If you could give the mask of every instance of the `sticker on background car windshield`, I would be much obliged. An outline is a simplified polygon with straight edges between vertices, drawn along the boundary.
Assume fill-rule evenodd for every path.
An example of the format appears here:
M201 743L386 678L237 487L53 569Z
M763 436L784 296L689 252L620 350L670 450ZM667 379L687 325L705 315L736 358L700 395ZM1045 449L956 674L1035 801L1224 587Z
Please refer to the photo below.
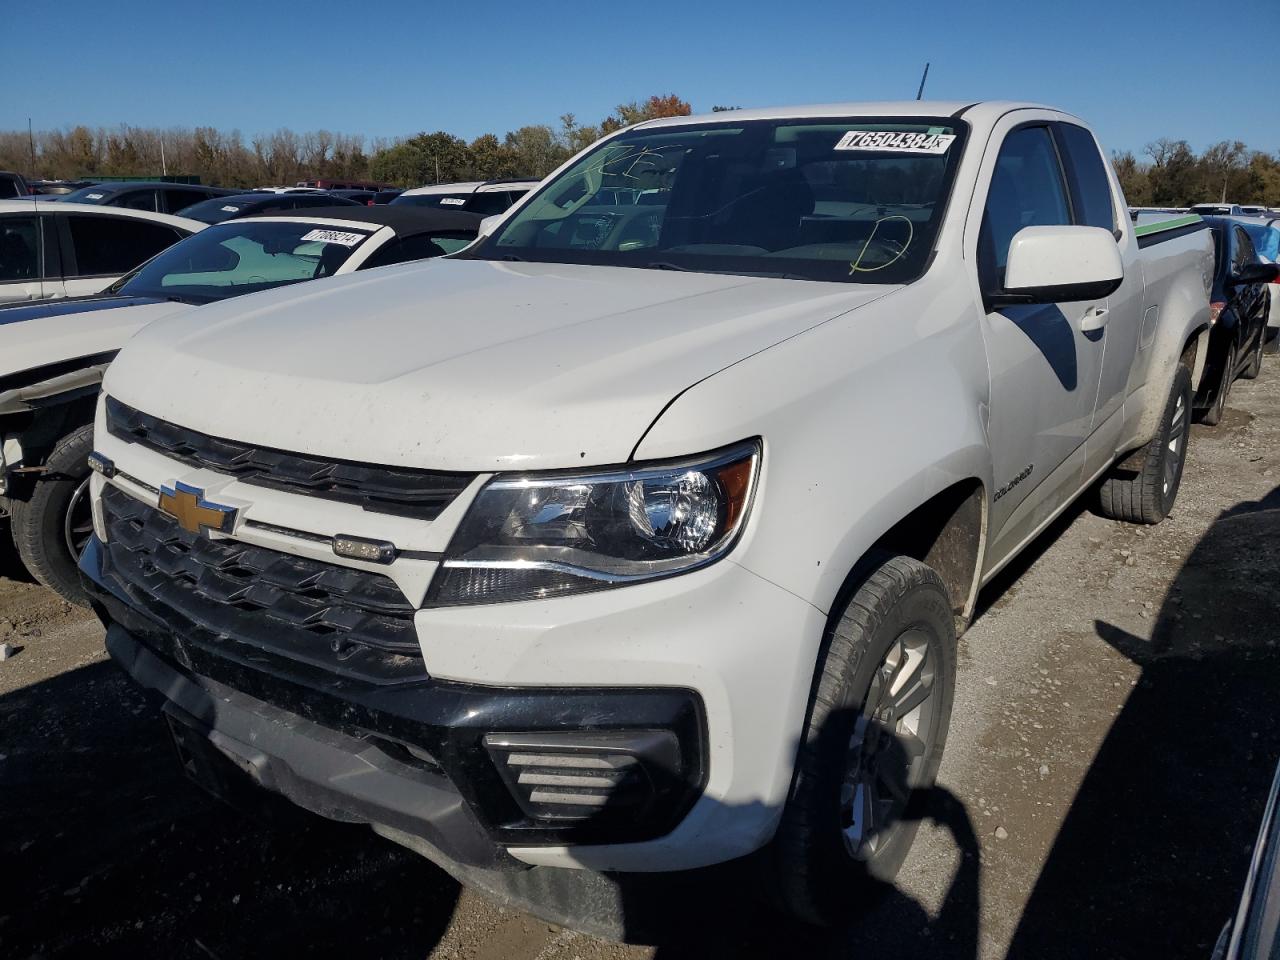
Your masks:
M96 200L103 198L104 194L100 193L91 193L86 195L86 199Z
M842 136L835 146L836 150L879 152L914 153L940 155L945 153L955 138L955 134L927 133L900 131L849 131Z
M465 205L465 200L461 198L449 197L445 197L440 200L440 205Z
M239 211L239 207L231 205L224 205L221 207L221 211L234 213Z
M365 234L318 229L313 229L300 238L302 242L317 242L338 244L349 247L355 246L365 238Z

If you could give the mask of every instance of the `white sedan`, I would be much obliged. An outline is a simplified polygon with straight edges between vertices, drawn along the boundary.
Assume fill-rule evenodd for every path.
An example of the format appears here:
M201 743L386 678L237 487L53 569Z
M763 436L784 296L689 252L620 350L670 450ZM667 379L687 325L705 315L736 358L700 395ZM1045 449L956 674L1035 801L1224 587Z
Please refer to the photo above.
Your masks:
M0 201L0 304L96 294L142 263L173 244L205 228L199 221L148 211L63 202L41 202L27 199Z

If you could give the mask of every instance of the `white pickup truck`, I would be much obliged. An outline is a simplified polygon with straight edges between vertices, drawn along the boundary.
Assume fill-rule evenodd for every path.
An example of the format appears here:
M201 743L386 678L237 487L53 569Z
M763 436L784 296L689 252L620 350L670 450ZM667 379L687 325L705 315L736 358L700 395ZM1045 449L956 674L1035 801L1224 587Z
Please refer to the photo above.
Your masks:
M869 878L891 878L915 835L904 804L932 784L948 732L960 631L973 614L977 592L1075 498L1091 490L1105 515L1147 524L1166 517L1178 490L1209 313L1212 242L1195 217L1133 228L1115 177L1089 128L1064 112L1028 104L905 102L744 111L646 122L605 138L565 164L467 251L435 261L274 291L151 325L124 348L106 375L91 458L94 537L80 560L113 657L141 684L161 693L179 750L196 777L219 792L247 777L325 815L368 824L493 894L604 935L627 935L625 875L671 873L749 859L793 913L817 922L846 914Z

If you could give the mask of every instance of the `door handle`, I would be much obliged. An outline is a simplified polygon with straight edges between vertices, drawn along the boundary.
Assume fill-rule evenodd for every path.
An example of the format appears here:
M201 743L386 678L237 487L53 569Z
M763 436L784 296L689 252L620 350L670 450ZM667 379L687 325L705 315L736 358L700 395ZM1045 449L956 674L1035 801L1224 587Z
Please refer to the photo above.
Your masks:
M1108 316L1108 307L1093 307L1086 312L1080 323L1080 328L1082 332L1092 332L1102 329L1106 324Z

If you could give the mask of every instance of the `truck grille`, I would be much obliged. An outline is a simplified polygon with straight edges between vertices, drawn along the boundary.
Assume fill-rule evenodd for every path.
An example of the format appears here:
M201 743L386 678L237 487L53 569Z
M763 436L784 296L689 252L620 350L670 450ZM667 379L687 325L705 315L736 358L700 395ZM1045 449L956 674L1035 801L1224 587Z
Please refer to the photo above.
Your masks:
M364 510L432 521L474 480L474 474L363 464L347 461L319 458L218 438L164 421L109 397L105 400L108 433L124 441L137 443L190 466L208 468L233 476L245 483L358 505Z
M102 491L109 572L137 605L183 636L210 644L238 642L345 675L378 682L426 677L413 620L414 607L387 576L325 563L229 539L216 540L184 531L173 518L108 484Z

